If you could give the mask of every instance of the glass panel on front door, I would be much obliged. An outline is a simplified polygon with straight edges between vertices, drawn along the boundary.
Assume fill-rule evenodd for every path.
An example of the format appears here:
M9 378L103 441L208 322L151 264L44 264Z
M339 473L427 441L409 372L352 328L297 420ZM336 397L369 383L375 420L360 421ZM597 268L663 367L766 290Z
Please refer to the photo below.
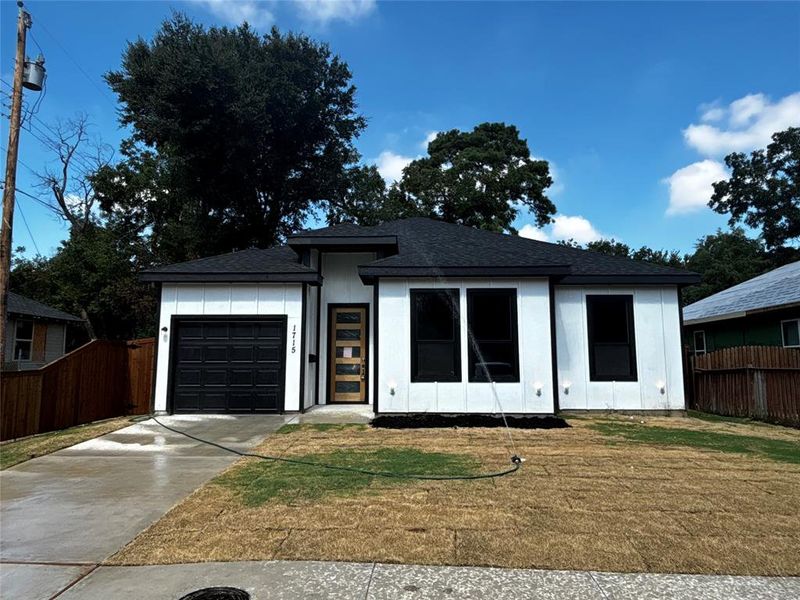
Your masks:
M366 362L367 351L366 328L367 315L366 308L348 307L333 307L330 311L330 333L329 370L330 376L329 403L350 403L367 402Z

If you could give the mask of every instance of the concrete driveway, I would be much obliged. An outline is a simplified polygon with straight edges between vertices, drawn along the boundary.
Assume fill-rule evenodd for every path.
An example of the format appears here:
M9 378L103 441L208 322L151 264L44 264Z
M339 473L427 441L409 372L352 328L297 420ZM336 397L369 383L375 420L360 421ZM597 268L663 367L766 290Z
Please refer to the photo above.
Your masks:
M191 492L236 460L237 456L173 433L148 420L40 458L34 459L0 472L0 589L4 598L49 598L71 584L122 547ZM294 417L288 416L186 416L159 417L164 423L197 436L242 450L249 449Z

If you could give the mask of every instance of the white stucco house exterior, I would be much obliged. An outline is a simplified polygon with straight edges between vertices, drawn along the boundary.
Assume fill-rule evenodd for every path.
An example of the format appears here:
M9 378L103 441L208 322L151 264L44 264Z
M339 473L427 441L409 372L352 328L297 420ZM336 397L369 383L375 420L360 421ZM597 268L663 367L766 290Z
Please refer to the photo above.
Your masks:
M685 406L682 365L679 289L700 279L689 272L424 218L412 218L366 227L347 224L299 232L280 247L248 250L156 268L142 274L142 279L159 285L161 293L154 409L167 412L293 412L324 404L359 403L370 405L376 414L467 413L550 414L563 410L682 410Z

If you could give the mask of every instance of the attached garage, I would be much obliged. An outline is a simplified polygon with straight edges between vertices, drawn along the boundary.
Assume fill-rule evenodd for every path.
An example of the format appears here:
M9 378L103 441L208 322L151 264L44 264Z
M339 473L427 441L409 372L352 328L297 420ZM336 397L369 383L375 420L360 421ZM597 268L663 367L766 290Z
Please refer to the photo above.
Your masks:
M282 316L253 318L175 318L172 323L173 338L172 411L176 413L274 413L283 411L286 335L286 318Z

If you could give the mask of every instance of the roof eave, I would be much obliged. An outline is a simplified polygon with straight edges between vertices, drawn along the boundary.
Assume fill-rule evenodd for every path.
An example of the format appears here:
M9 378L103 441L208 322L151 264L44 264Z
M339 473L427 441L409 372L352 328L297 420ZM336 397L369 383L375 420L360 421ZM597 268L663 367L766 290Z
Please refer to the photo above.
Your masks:
M362 250L373 250L389 248L397 249L398 243L397 236L325 236L300 235L288 237L287 245L294 250L310 248L317 248L332 251L351 250L355 249Z
M434 266L430 267L394 266L363 266L358 269L359 275L363 283L370 286L376 279L395 278L423 277L459 277L470 278L474 277L493 278L526 277L545 277L566 275L569 271L569 267L565 265L554 265L552 266L483 266L479 267L459 266Z
M8 318L14 317L34 320L61 323L85 323L84 319L76 316L70 315L66 317L46 316L37 314L15 311L9 310L7 313Z
M174 283L200 283L204 282L219 283L309 283L313 285L319 285L323 282L321 275L315 272L301 273L183 273L146 272L139 275L140 281L145 282Z
M737 311L705 316L693 319L689 318L684 318L684 325L693 325L742 318L752 315L761 314L776 311L784 310L800 306L800 302L789 303L758 308L749 309L742 311Z
M557 282L560 285L592 285L596 284L609 285L692 285L700 282L700 276L693 273L687 273L685 274L643 274L589 275L567 275Z

